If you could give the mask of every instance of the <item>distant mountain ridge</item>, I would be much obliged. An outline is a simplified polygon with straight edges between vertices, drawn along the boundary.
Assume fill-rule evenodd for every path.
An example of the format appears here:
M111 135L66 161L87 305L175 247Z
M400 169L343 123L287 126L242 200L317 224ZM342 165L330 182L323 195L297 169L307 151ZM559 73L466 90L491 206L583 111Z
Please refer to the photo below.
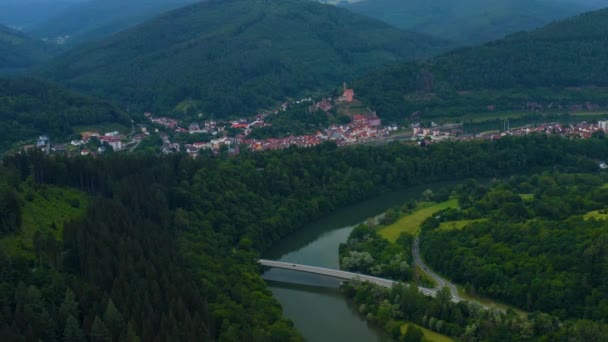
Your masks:
M487 107L494 107L498 110L520 109L532 103L542 102L546 104L563 105L583 104L590 102L601 105L608 105L608 93L597 87L608 87L608 9L583 14L551 24L543 28L527 33L518 33L501 40L477 47L465 48L450 52L425 62L410 63L373 73L358 81L354 86L361 96L384 117L401 118L417 111L434 116L456 116L469 112L481 111Z
M564 18L597 8L602 1L593 1L581 2L573 0L494 0L462 0L458 1L448 0L364 0L342 5L350 10L383 20L399 28L421 32L466 44L475 44L494 40L514 32L538 28L555 20Z
M291 0L225 0L204 2L176 10L97 43L78 48L59 57L41 73L71 87L84 90L104 98L110 98L132 109L170 112L179 107L186 111L203 112L217 116L250 115L255 111L305 91L334 86L368 71L399 62L432 56L447 49L451 44L420 34L403 32L379 21L351 13L346 10L309 1Z
M15 27L22 29L27 29L43 22L65 10L75 3L84 1L86 0L2 0L0 3L0 22L8 26Z
M52 39L59 37L68 37L66 44L71 45L95 40L106 37L112 34L134 26L163 13L201 0L89 0L71 5L47 20L27 29L29 33L36 37Z
M18 31L6 26L0 25L0 72L4 72L16 70L26 69L38 64L50 57L50 53L54 51L53 46L46 44L40 40L33 39Z

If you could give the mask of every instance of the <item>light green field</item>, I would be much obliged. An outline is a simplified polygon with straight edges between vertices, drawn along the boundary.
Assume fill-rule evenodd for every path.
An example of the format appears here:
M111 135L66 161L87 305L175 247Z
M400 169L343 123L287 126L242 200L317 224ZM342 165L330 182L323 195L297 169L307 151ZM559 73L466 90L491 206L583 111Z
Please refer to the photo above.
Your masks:
M603 185L599 188L604 190L608 189L608 183L607 183Z
M440 334L427 329L415 324L411 323L406 323L401 326L401 335L405 335L409 326L414 326L422 330L424 335L424 340L432 342L450 342L454 341L453 339L445 335Z
M439 229L442 230L460 230L466 226L472 223L481 222L487 221L487 219L477 219L475 220L462 220L454 221L442 222L440 225Z
M379 230L379 234L392 243L395 243L401 233L406 232L413 235L417 235L421 224L434 213L441 210L449 208L458 208L458 203L457 199L452 199L441 203L433 204L428 204L415 211L411 214L402 217L396 222Z
M532 201L534 198L534 194L520 194L520 198L521 196L522 200L527 201Z
M12 255L20 255L29 258L34 258L32 243L33 237L36 231L41 231L44 235L48 232L52 232L58 240L62 239L63 224L69 220L84 215L87 205L87 197L83 193L69 189L62 189L54 187L47 187L43 190L37 191L30 190L26 187L24 193L29 193L33 196L31 201L23 196L22 219L22 223L21 232L15 235L8 235L0 240L0 249L8 251ZM51 229L53 222L57 228L56 230Z
M608 219L608 214L602 213L600 212L604 210L598 210L594 211L591 211L584 215L584 219L587 220L588 220L593 218L597 220L604 220Z

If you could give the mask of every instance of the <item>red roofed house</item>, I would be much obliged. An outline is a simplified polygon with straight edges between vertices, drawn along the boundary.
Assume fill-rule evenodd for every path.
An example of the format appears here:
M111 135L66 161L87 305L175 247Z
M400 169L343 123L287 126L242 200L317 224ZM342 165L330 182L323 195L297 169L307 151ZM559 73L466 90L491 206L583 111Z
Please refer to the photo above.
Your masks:
M352 122L354 124L366 124L367 122L367 118L363 115L353 115Z
M246 123L233 123L231 127L234 128L240 129L244 129L248 127L248 124Z
M122 149L122 142L120 138L121 137L111 136L101 136L98 138L102 143L104 142L108 144L116 151L118 151Z

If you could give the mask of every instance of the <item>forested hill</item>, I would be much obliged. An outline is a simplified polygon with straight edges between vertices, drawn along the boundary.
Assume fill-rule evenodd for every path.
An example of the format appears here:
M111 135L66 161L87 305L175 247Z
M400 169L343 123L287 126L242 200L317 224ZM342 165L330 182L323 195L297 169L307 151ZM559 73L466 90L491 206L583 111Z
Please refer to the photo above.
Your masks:
M48 58L50 52L53 50L51 46L46 44L42 41L33 39L20 32L0 24L0 72L4 72L9 71L28 68Z
M514 34L502 40L477 47L465 48L448 53L426 62L410 63L371 74L354 85L357 91L383 115L391 117L399 117L417 110L431 110L448 107L453 114L463 110L477 110L482 107L495 106L499 109L521 109L528 102L552 102L568 105L568 101L585 101L584 87L599 86L608 86L608 75L605 71L608 67L608 9L588 13L553 24L532 32ZM534 94L533 89L550 88L552 90ZM605 104L607 99L594 96L588 100L597 100ZM490 96L482 95L481 91L495 92ZM505 89L513 89L516 93L507 93ZM563 90L571 91L564 94Z
M59 13L38 24L28 28L28 32L37 37L52 39L69 36L65 43L70 45L102 38L136 25L164 12L195 2L195 0L91 0L73 4Z
M195 107L196 111L218 116L239 115L251 115L254 111L303 92L329 86L333 87L350 78L384 65L434 55L446 46L445 42L419 34L403 32L379 21L371 19L331 6L308 1L290 0L226 0L206 2L179 9L102 41L70 52L58 58L46 68L43 74L70 86L88 91L101 97L110 98L136 109L155 111L170 111L183 102Z
M537 28L556 20L580 13L593 8L591 4L582 5L574 2L547 0L463 0L459 1L445 0L365 0L345 5L348 9L380 19L397 27L425 33L466 44L485 42L501 38L510 33Z
M74 126L104 123L121 123L130 126L130 119L128 115L111 104L101 100L79 94L48 83L29 79L0 79L0 152L16 142L33 139L42 134L49 134L52 139L60 138L66 138L75 133L73 130Z
M598 138L580 140L534 135L493 141L451 142L422 148L395 143L378 147L360 146L338 149L332 143L308 149L292 149L259 153L243 153L235 157L218 156L193 159L184 154L160 157L142 154L113 154L96 158L47 157L34 151L5 157L0 167L0 341L300 341L291 323L282 318L281 310L260 275L260 266L254 261L264 249L316 219L349 203L354 203L378 193L425 182L473 177L491 178L536 170L596 171L596 161L608 153L607 140ZM574 327L568 321L541 329L533 325L510 325L493 317L484 318L478 329L463 314L456 322L454 337L467 341L526 340L543 335L550 341L566 340L587 341L584 321ZM412 305L414 311L420 309L419 321L431 306ZM608 290L601 286L595 298L605 298ZM598 323L602 333L593 335L601 342L606 325ZM456 310L444 310L443 316L457 317ZM576 240L566 240L567 246L576 246Z

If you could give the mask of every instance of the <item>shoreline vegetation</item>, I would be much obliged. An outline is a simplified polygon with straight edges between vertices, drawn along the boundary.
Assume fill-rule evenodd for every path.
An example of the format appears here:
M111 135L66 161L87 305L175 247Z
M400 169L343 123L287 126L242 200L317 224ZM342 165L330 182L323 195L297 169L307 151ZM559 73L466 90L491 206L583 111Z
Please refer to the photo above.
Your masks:
M441 341L453 338L466 341L482 338L492 340L515 336L519 339L539 339L548 337L559 341L583 326L602 336L601 327L573 313L576 307L551 304L531 301L528 294L528 304L499 304L494 299L510 302L503 296L493 296L481 286L480 277L491 276L483 273L485 258L495 258L502 254L510 259L518 257L506 253L508 248L517 248L507 240L501 243L496 253L472 249L481 243L479 233L484 228L496 231L501 224L506 229L522 230L521 225L543 226L543 219L552 225L542 228L545 236L555 229L554 238L536 240L541 251L559 237L565 243L608 231L607 209L596 209L608 207L608 191L605 174L563 174L556 171L524 176L514 176L482 185L472 180L454 186L447 190L448 194L435 195L429 190L425 191L419 201L406 203L400 208L389 209L378 223L369 221L353 230L346 243L340 246L341 268L363 272L368 271L375 275L410 282L410 289L399 285L392 289L383 289L370 284L353 282L345 284L342 290L369 322L382 328L401 341ZM383 261L388 259L386 254L395 253L396 246L413 241L413 234L420 237L425 258L441 272L448 275L462 274L457 280L469 279L459 291L465 301L455 304L449 301L451 297L446 287L436 298L430 298L413 291L421 282L403 270L395 276ZM463 248L476 258L477 270L467 270L460 267L457 273L450 272L448 267L462 264L462 260L451 264L448 259L461 258ZM518 259L502 261L506 268L494 272L511 272L513 277L525 276L525 268L510 267ZM564 274L588 271L569 268L555 274L547 273L543 276L554 283L556 278L564 279ZM405 322L412 322L441 335L433 336L423 329L403 329ZM557 198L566 204L552 211L543 203L556 203ZM582 222L592 230L582 233L584 228L574 228ZM496 232L492 236L484 234L484 239L502 239ZM559 232L564 229L576 229L578 235ZM434 196L442 197L442 202L429 202ZM542 258L543 263L557 263L555 254L551 262ZM500 283L489 281L487 286L498 287ZM390 241L396 232L400 232L399 239ZM358 264L352 261L353 254L358 257ZM443 307L441 311L435 311L435 306ZM516 290L505 288L503 293ZM578 276L590 280L588 275ZM477 240L470 240L475 233ZM577 252L585 256L589 252ZM483 329L492 326L492 331ZM405 261L413 262L411 257Z
M301 340L292 322L283 317L277 300L273 298L260 274L261 268L254 262L265 249L305 224L347 205L393 189L456 179L503 177L512 173L547 169L568 172L597 172L599 159L608 154L608 142L603 139L572 140L536 135L501 139L497 141L447 142L423 148L394 143L378 147L360 146L340 149L333 143L312 148L241 154L235 158L223 155L202 157L194 161L186 155L158 156L144 153L133 155L113 154L98 158L48 156L34 151L5 157L0 168L0 238L22 234L23 222L27 221L28 188L34 191L33 200L40 205L46 188L80 192L82 216L76 215L63 224L62 237L53 239L41 238L19 247L36 256L34 260L9 250L0 250L0 304L4 310L0 322L0 338L9 340L35 336L48 341L53 336L108 336L133 336L146 341L178 335L193 339L242 340L268 339ZM456 337L466 333L469 320L489 319L486 311L474 305L451 303L447 293L437 301L402 288L398 292L378 291L364 286L352 292L366 316L387 318L397 311L403 314L397 320L412 322ZM470 329L469 336L519 335L523 324L540 325L545 315L536 316L532 323L507 311L500 321ZM402 244L391 248L379 272L406 269L412 278L411 236L402 235ZM42 220L37 223L40 233L52 230L52 223ZM377 235L370 247L390 243ZM47 193L49 207L58 201L52 190ZM375 301L365 302L368 297L380 299L380 308ZM396 302L419 304L395 307ZM578 326L568 326L575 335ZM534 201L543 197L534 192ZM75 203L67 203L70 208L79 206Z

